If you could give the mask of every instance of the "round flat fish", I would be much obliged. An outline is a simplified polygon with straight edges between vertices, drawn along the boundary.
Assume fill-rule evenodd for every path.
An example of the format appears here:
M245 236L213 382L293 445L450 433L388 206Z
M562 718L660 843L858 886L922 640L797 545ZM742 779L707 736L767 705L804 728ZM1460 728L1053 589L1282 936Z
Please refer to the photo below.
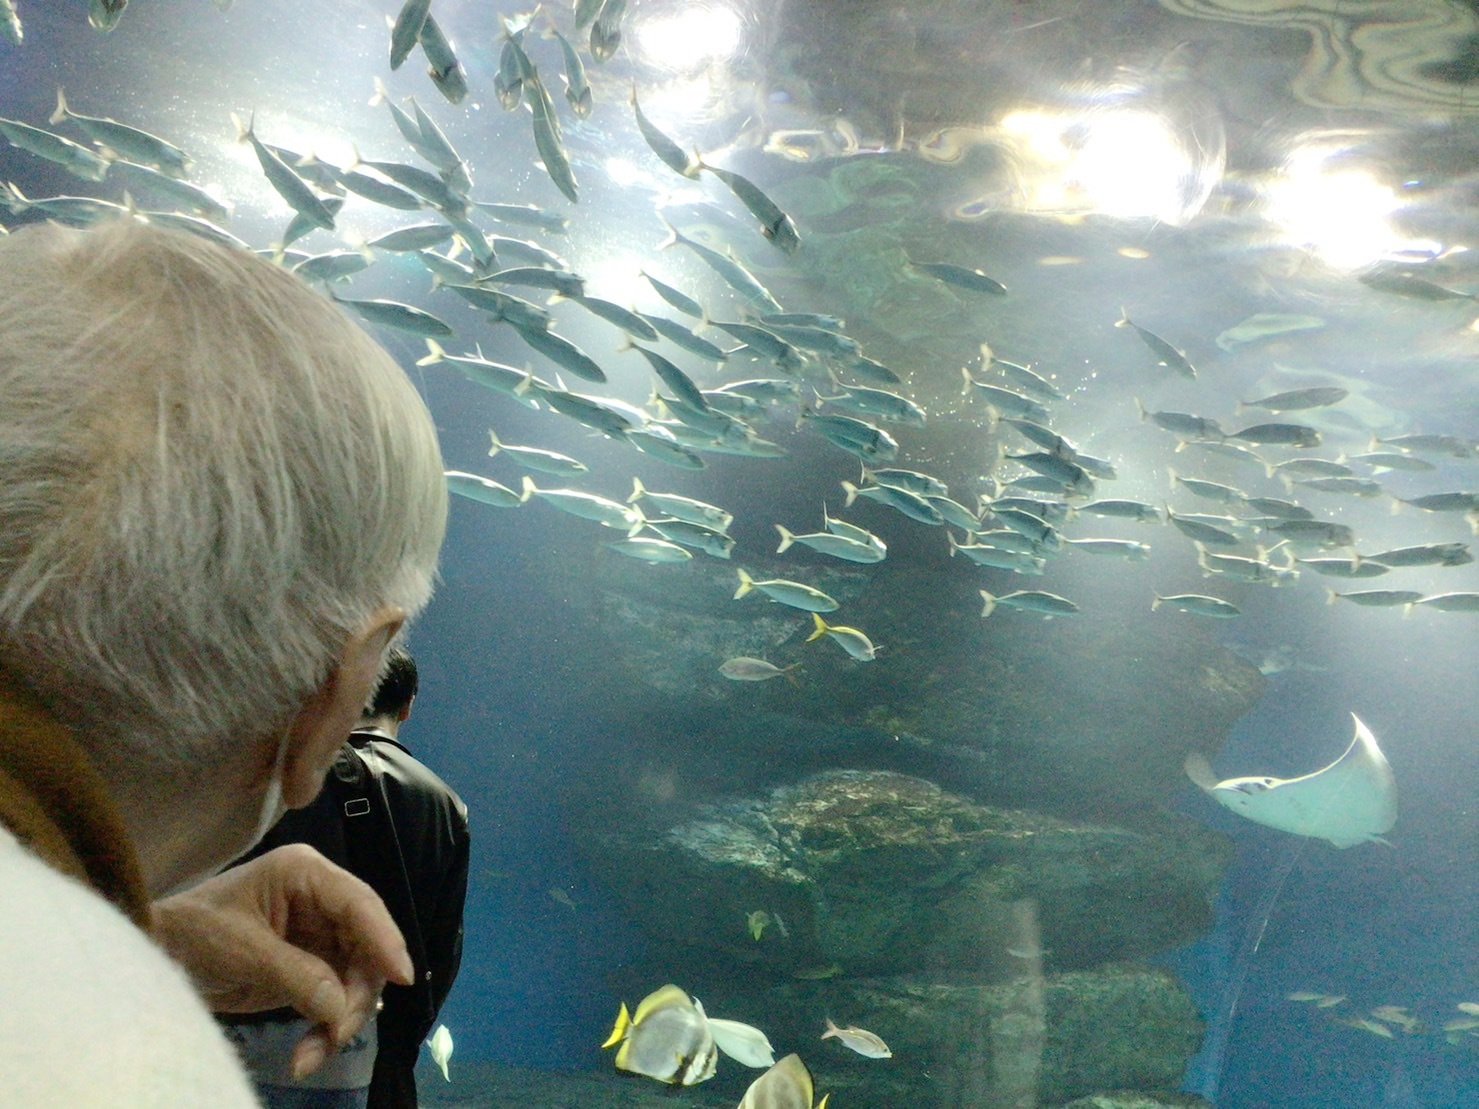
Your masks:
M1395 781L1390 767L1370 730L1352 713L1356 733L1345 752L1329 766L1299 778L1243 777L1217 781L1204 757L1196 754L1188 755L1184 768L1195 784L1228 809L1259 824L1296 834L1326 840L1340 849L1378 838L1394 826L1397 816Z

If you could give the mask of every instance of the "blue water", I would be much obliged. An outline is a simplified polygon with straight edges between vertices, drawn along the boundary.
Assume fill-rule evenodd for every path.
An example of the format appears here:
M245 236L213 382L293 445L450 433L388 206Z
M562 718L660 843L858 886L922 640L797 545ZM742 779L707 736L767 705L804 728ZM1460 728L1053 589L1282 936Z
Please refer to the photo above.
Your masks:
M136 0L111 37L87 29L81 5L21 0L28 41L20 52L0 44L0 115L41 125L62 82L75 108L147 125L191 147L206 179L240 201L231 229L257 246L272 243L289 216L234 137L228 114L255 111L265 137L347 163L352 139L368 157L409 158L383 109L366 105L373 75L418 98L473 164L479 198L539 204L572 217L569 238L546 238L602 295L673 315L635 282L633 260L734 313L734 298L691 257L656 252L659 204L738 252L796 308L840 311L889 363L931 347L910 383L933 417L899 462L975 481L990 466L981 407L961 407L958 365L982 338L1054 375L1072 394L1052 407L1066 434L1121 468L1099 494L1220 512L1169 488L1169 469L1284 495L1254 472L1175 444L1136 416L1135 405L1213 413L1234 427L1233 402L1334 375L1353 390L1350 423L1320 412L1327 456L1364 450L1371 431L1479 434L1472 305L1382 297L1304 247L1274 247L1250 208L1259 177L1307 129L1361 130L1347 157L1406 191L1411 230L1462 246L1476 231L1464 192L1475 129L1466 114L1313 106L1290 97L1308 38L1302 33L1199 20L1149 4L1125 6L1118 24L1015 3L919 10L885 2L844 18L838 5L737 5L746 36L733 56L674 74L639 34L685 4L634 3L627 50L598 74L598 107L589 122L565 121L583 197L569 207L535 164L524 112L504 115L488 93L499 49L490 5L437 3L475 88L463 107L444 104L413 62L395 76L385 73L383 20L398 4L242 0L226 15L197 0ZM1479 995L1479 759L1474 758L1475 615L1326 606L1324 587L1475 590L1475 567L1411 570L1366 585L1314 576L1279 591L1204 580L1173 529L1082 524L1072 534L1150 538L1155 558L1132 566L1065 554L1043 579L980 578L946 558L940 534L866 504L848 514L888 538L891 564L948 570L961 621L977 620L976 587L1049 589L1147 637L1180 634L1147 613L1150 591L1209 591L1236 599L1244 617L1197 631L1257 663L1277 651L1286 662L1213 760L1222 776L1306 774L1344 750L1355 711L1380 739L1399 783L1401 813L1389 846L1306 843L1237 819L1187 785L1161 802L1229 835L1238 853L1217 898L1214 932L1167 956L1211 1024L1208 1044L1183 1083L1228 1108L1304 1105L1458 1108L1479 1103L1479 1039L1448 1046L1433 1029ZM656 693L614 688L622 672L588 623L598 529L537 504L509 513L454 499L437 598L411 635L424 690L404 737L468 801L474 840L463 972L443 1014L463 1059L572 1070L609 1065L599 1053L629 969L662 966L662 940L641 935L573 839L581 788L620 768L642 732L682 734L689 706ZM779 420L761 430L792 453L781 463L714 456L701 474L666 469L567 421L492 397L444 367L417 368L419 340L378 333L416 381L436 418L448 466L518 481L511 465L486 459L488 433L577 455L593 467L580 487L624 499L632 477L730 508L742 556L770 555L774 522L812 520L858 474L856 459ZM994 142L973 131L1011 106L1086 101L1114 79L1146 90L1144 100L1206 147L1177 188L1178 211L1070 220L1025 213L1024 180L1004 181ZM635 137L624 98L635 77L665 124L774 188L821 206L798 222L807 241L837 250L830 268L804 270L765 245L732 197L667 175ZM866 280L882 249L896 271L906 252L977 262L1008 280L1018 314L946 302L913 288L870 302ZM554 372L509 335L436 296L416 261L387 257L353 281L352 295L393 297L435 307L491 357ZM1473 540L1463 520L1308 493L1311 505L1357 528L1363 552L1418 542ZM643 403L651 377L608 327L562 307L559 330L600 355L614 379L603 394ZM1312 314L1332 321L1318 336L1220 351L1213 337L1256 311ZM1171 379L1114 320L1127 300L1202 369L1196 384ZM0 173L35 198L89 187L6 147ZM1429 1031L1387 1040L1331 1019L1384 1004L1409 1007ZM1401 494L1477 488L1479 463L1444 459L1435 473L1383 476ZM355 206L350 233L366 238L425 217ZM815 161L787 162L758 148L784 131L808 133ZM1295 990L1349 995L1337 1012L1285 1000ZM946 621L927 636L945 666L960 628ZM825 181L829 202L848 189L855 206L828 212L806 187ZM1457 288L1479 288L1460 254L1441 277ZM1156 698L1155 674L1139 688L1114 694ZM1182 64L1194 73L1195 94L1175 85ZM1210 155L1226 132L1226 173ZM1050 659L1054 624L1042 624L1043 656ZM354 245L320 235L309 249ZM807 49L834 62L808 69Z

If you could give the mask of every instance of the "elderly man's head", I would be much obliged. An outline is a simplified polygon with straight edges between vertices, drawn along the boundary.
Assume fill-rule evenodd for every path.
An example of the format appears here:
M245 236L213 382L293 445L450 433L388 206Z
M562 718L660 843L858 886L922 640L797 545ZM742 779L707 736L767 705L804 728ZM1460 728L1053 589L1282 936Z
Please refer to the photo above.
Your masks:
M442 464L429 414L398 366L335 306L265 260L187 236L121 221L84 232L43 225L0 238L0 663L77 729L104 773L122 791L207 786L241 751L306 728L304 714L348 712L346 732L369 690L344 685L374 681L386 642L428 600L447 513ZM303 780L289 777L288 801L305 804ZM353 701L346 711L334 703L335 688Z

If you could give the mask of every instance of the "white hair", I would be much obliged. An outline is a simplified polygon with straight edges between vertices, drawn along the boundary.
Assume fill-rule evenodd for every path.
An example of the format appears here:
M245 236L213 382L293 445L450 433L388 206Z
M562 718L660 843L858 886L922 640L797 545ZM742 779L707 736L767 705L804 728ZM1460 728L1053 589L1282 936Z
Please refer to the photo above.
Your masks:
M447 512L443 467L430 414L398 365L335 306L260 257L124 219L87 231L36 225L0 239L0 663L78 729L96 757L175 777L222 764L234 744L283 725L330 673L343 646L384 605L417 613L430 597Z

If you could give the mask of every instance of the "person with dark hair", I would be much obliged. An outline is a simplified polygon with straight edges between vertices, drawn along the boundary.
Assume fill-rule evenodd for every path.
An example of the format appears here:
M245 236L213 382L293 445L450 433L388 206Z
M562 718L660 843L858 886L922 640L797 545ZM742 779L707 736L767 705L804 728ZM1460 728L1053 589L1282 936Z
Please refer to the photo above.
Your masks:
M418 1105L414 1071L421 1044L431 1032L460 966L470 843L466 807L454 791L415 758L399 740L400 727L409 717L418 689L418 671L410 654L396 647L389 654L381 679L358 725L341 749L316 802L286 815L241 862L286 844L306 843L363 880L379 895L402 932L416 972L412 986L387 985L378 1017L313 1076L296 1079L290 1069L291 1046L301 1036L300 1019L290 1010L223 1018L228 1036L236 1043L268 1109L399 1109Z

